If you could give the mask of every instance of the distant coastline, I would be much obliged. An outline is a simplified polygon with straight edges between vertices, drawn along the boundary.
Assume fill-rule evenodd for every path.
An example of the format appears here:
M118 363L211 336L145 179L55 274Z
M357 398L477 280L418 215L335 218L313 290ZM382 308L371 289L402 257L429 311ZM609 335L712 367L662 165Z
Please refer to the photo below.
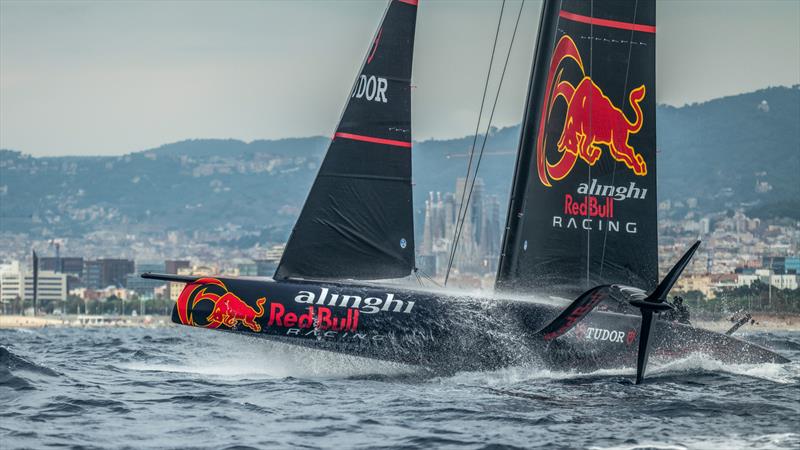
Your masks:
M129 328L159 328L173 326L170 316L153 315L141 316L78 315L54 316L52 315L42 316L0 315L0 329L72 328L94 328L98 327ZM757 313L753 315L754 324L742 326L741 331L800 331L800 314L763 314ZM701 318L693 321L693 326L723 333L733 325L727 318L714 319Z
M60 328L68 327L73 328L111 327L142 328L158 328L172 325L171 320L168 316L155 315L137 316L84 315L56 315L34 316L12 315L0 315L0 329L12 329L25 328L29 329L55 327Z

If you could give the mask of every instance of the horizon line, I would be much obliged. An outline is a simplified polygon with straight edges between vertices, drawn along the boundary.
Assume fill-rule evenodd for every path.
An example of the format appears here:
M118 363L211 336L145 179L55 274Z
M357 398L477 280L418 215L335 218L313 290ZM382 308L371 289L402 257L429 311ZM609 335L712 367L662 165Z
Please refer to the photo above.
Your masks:
M309 139L324 138L331 141L331 137L323 134L313 134L304 136L267 137L248 140L234 137L189 137L168 142L152 147L137 150L100 154L48 154L48 152L31 152L8 147L0 147L0 152L5 151L17 153L34 158L94 158L123 157L135 154L151 152L167 146L194 141L236 141L249 145L255 142L265 141L270 142L297 139ZM665 103L657 103L656 107L678 109L702 106L706 104L738 96L754 94L766 90L783 88L800 90L800 83L789 85L771 85L751 91L722 96L702 101L688 103L678 106ZM432 141L445 141L462 139L472 137L474 133L469 133L458 136L440 137L431 136L420 139L412 139L413 145ZM511 128L520 127L521 121L514 124L492 127L498 131L502 131ZM485 133L478 133L479 137Z

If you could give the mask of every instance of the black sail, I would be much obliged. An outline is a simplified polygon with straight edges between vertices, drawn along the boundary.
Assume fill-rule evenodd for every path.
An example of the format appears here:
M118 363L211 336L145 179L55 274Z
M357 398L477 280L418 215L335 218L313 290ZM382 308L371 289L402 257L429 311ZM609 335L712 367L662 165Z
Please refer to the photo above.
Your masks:
M572 295L591 286L604 283L622 283L649 289L657 282L657 241L655 71L655 0L564 0L544 2L525 113L496 286L501 291L538 291L561 295Z
M374 36L338 127L298 220L289 239L275 278L340 279L379 279L404 277L410 274L414 266L414 243L411 174L411 158L410 85L416 16L417 0L392 0L389 5L380 27Z

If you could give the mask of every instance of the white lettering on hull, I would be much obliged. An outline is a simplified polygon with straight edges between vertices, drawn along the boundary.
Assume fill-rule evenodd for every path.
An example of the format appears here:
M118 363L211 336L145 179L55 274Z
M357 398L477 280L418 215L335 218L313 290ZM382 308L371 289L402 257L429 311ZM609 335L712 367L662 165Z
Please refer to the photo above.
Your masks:
M321 288L319 298L314 292L308 291L299 291L295 298L295 302L320 306L351 308L357 309L361 312L367 314L372 314L381 311L388 311L398 313L410 313L415 305L415 301L408 301L397 299L393 293L384 294L386 298L380 297L369 297L363 298L357 295L342 294L330 292L329 288Z

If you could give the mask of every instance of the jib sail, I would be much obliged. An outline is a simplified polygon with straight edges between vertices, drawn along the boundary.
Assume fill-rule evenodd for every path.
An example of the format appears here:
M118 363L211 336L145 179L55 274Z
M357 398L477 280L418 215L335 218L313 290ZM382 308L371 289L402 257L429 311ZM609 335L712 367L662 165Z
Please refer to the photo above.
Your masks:
M592 1L563 0L544 2L535 54L496 285L497 289L508 291L539 291L567 295L601 283L621 283L649 289L657 283L655 60L655 0L614 0Z
M414 243L411 174L411 158L410 85L416 16L416 0L393 0L389 4L380 27L374 36L338 127L298 220L293 230L274 278L349 279L371 279L396 278L409 275L414 267Z

